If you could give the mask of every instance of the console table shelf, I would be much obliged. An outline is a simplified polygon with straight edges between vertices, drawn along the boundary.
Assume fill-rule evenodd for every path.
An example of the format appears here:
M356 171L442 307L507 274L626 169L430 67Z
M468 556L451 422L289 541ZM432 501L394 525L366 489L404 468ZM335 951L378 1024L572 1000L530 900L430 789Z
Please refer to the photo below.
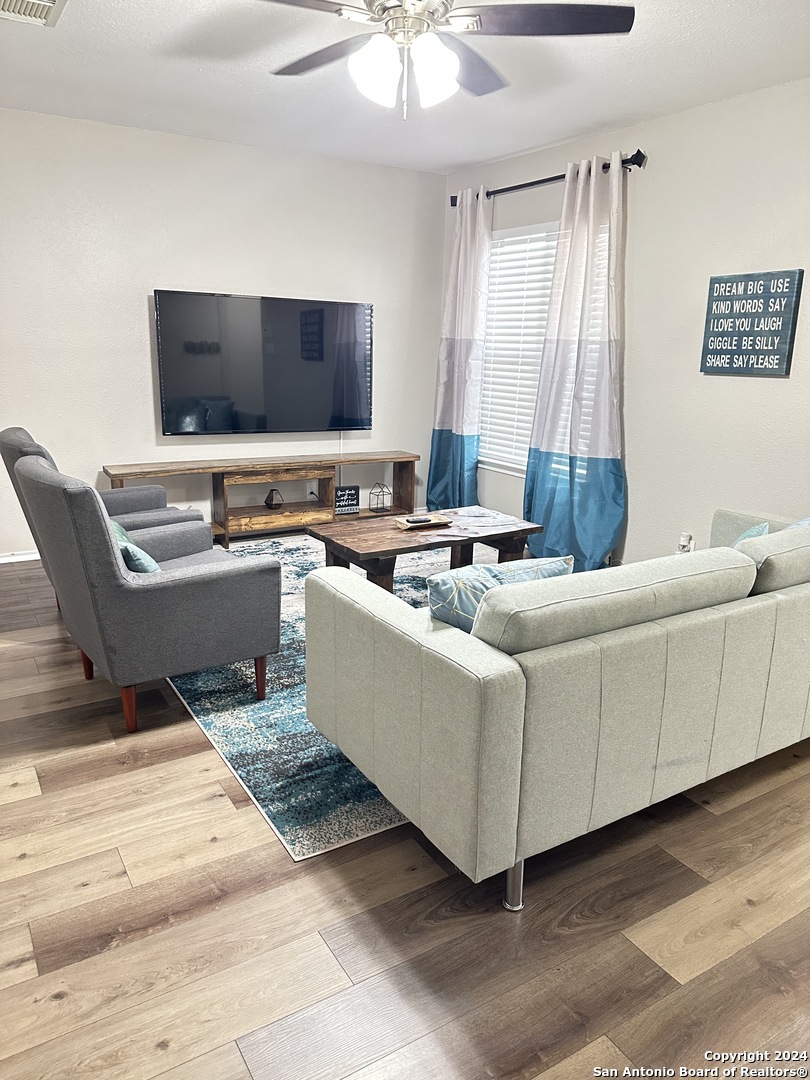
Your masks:
M391 515L413 513L415 493L415 462L421 459L419 455L400 451L313 456L295 456L255 459L172 461L102 466L113 488L122 487L126 480L182 475L209 474L212 479L212 528L215 538L227 548L231 537L302 529L308 526L325 524L335 521L335 485L337 469L343 465L393 464L393 474ZM230 492L241 484L274 484L288 481L317 484L317 500L284 503L272 509L264 505L230 506ZM360 511L360 517L377 516L371 510Z

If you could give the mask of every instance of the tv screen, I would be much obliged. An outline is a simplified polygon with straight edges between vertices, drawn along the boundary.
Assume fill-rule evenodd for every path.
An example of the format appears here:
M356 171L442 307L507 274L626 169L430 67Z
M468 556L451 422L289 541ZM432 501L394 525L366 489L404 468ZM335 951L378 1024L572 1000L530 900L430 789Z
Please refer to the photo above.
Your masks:
M154 291L162 429L164 435L202 435L239 433L310 432L371 428L372 304L158 290Z

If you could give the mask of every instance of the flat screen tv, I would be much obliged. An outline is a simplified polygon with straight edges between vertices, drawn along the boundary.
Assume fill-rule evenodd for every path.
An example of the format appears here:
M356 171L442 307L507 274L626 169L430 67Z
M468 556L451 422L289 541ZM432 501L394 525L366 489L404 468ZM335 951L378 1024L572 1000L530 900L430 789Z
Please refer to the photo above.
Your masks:
M154 291L162 429L164 435L255 434L277 432L314 432L371 428L372 337L372 304L158 290Z

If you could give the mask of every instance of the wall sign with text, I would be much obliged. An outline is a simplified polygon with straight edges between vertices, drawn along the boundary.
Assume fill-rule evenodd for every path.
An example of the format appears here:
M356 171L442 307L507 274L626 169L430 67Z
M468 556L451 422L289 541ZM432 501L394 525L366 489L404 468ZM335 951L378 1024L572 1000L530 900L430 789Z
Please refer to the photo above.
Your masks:
M787 270L711 277L710 282L700 370L704 374L779 377L789 377L803 275L803 269Z

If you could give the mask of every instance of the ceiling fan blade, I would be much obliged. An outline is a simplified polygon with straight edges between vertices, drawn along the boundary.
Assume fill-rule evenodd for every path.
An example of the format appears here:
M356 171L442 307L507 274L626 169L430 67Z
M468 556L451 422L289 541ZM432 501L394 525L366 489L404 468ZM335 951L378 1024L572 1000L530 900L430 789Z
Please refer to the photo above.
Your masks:
M632 6L619 5L563 4L507 4L452 8L448 20L452 25L456 20L478 18L480 26L477 32L483 35L512 36L541 36L628 33L633 24L636 9Z
M334 14L337 14L339 10L343 5L332 0L272 0L272 2L286 4L286 5L323 11Z
M436 36L452 51L459 57L461 64L457 81L462 88L477 96L483 96L503 88L508 85L505 79L481 56L455 34L436 31Z
M308 72L348 56L363 46L373 35L369 33L365 33L341 41L310 54L274 72L275 75L296 75Z

